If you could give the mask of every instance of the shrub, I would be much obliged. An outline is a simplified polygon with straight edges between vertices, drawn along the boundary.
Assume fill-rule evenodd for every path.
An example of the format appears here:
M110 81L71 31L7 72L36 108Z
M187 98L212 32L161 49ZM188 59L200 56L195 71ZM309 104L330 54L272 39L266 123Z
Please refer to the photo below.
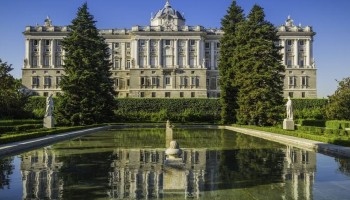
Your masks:
M338 120L329 120L331 121L326 121L326 126L327 128L338 129L342 129L349 128L350 126L350 121Z
M303 126L310 126L321 127L325 127L325 120L310 120L300 119L299 122L300 125Z

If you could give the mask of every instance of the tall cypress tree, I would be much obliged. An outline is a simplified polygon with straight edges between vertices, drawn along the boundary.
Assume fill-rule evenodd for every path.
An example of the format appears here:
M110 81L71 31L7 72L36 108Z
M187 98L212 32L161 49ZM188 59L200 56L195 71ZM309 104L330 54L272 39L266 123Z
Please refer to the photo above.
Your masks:
M236 40L237 44L233 58L235 64L236 74L234 84L239 90L237 101L239 108L237 111L237 117L238 123L244 124L263 125L271 125L277 123L281 112L283 108L283 77L284 68L281 62L282 57L279 52L280 48L278 45L279 39L277 35L277 31L271 23L265 20L265 15L263 10L260 6L255 5L247 17L247 20L239 25L236 32Z
M56 117L59 123L75 125L84 125L108 121L112 119L113 115L113 111L115 107L113 81L111 78L109 55L109 50L104 38L100 36L95 24L94 18L88 11L87 2L78 9L76 18L72 20L72 23L69 27L70 31L67 37L62 41L62 45L66 53L64 63L64 67L66 75L62 77L61 86L63 93L57 106L57 112Z
M221 123L226 124L232 123L236 122L235 111L237 108L236 100L238 91L236 87L234 87L233 82L235 75L234 65L231 58L233 56L234 50L236 46L236 42L235 37L237 25L243 21L244 21L244 16L242 8L237 5L236 1L232 1L231 5L227 11L227 13L222 20L221 23L224 34L220 41L221 45L220 54L219 70L220 76L220 82L221 92L220 96L221 110Z

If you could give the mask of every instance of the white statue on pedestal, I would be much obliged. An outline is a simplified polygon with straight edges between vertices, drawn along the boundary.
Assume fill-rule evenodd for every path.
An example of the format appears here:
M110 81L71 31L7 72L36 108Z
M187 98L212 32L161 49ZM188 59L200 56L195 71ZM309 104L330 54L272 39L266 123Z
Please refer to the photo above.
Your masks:
M52 116L53 116L53 112L54 106L53 97L52 99L53 94L51 94L47 97L46 102L46 108L45 117Z
M286 104L286 105L287 118L285 119L289 119L293 120L293 111L292 102L289 96L288 95L288 100Z

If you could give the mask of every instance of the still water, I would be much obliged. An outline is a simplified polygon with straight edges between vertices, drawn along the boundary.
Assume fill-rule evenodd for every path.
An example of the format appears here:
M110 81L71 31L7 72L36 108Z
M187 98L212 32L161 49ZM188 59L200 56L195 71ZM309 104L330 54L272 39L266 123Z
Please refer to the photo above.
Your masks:
M281 199L350 199L350 160L330 157L310 151L304 150L225 130L207 129L174 129L172 137L179 143L182 150L182 167L177 168L164 165L165 156L164 151L169 145L169 139L165 133L165 129L119 129L100 132L71 140L58 143L42 148L0 160L0 199L146 199L221 199L225 200L234 199L264 199L268 200Z

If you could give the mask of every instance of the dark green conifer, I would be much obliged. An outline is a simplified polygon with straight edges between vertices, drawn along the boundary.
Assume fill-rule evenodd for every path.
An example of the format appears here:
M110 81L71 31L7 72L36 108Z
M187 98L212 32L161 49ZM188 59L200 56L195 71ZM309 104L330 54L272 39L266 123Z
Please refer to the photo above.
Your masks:
M244 23L240 23L236 32L236 39L237 45L234 52L233 61L236 70L236 74L233 85L239 89L237 101L239 108L237 111L237 121L241 124L264 125L271 125L277 123L283 106L283 79L284 67L281 63L281 56L279 52L280 48L278 45L279 39L277 35L277 31L271 23L265 20L265 16L263 8L255 4Z
M76 18L72 20L72 23L69 27L70 32L66 38L62 41L62 45L66 53L64 61L65 76L63 76L61 83L63 94L58 102L56 117L59 123L75 125L85 125L110 121L113 117L113 111L115 107L113 81L111 78L109 55L110 57L108 46L103 37L99 35L99 32L95 25L94 17L88 11L87 2L78 9Z
M234 66L231 59L233 55L236 44L235 38L236 30L237 25L244 20L244 16L242 8L237 5L236 1L232 1L231 5L227 11L227 13L222 20L221 23L224 34L220 41L220 60L219 65L220 81L221 95L220 93L221 111L221 122L224 124L234 123L236 121L235 112L237 108L236 100L238 89L233 85L233 81L235 77Z

